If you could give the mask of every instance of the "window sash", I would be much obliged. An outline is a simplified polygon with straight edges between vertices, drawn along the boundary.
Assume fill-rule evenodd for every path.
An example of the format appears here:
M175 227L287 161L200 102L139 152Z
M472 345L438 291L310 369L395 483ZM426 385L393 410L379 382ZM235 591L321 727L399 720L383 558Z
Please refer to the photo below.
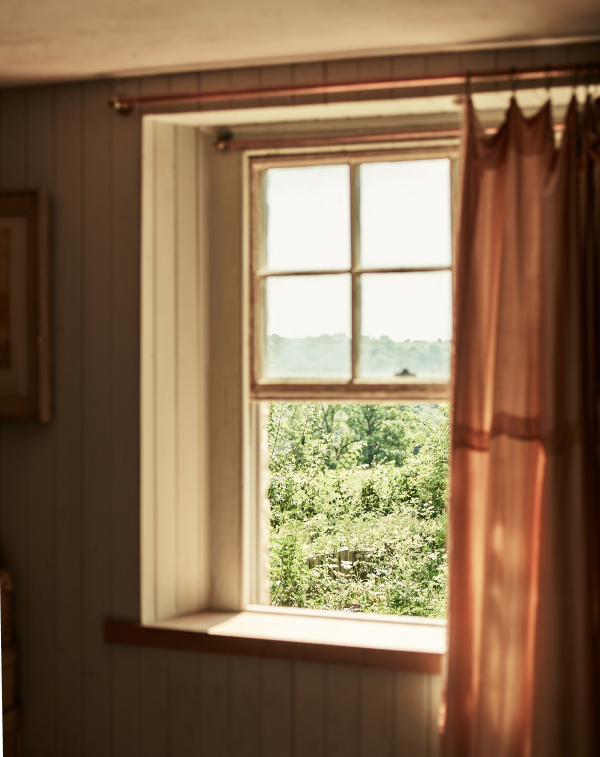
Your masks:
M397 149L392 152L380 149L364 152L322 152L318 154L303 154L249 157L250 195L250 312L249 335L250 370L250 399L259 401L276 400L300 401L313 399L347 401L442 401L450 399L451 380L434 380L420 381L398 378L364 378L359 375L361 316L361 275L371 273L384 274L447 271L453 273L454 255L455 204L457 181L457 150L447 147L426 149ZM361 266L360 251L360 164L372 162L395 162L446 158L451 162L451 178L452 260L449 266L407 266L374 268ZM269 278L294 276L351 274L351 377L346 380L329 380L325 378L266 378L263 374L266 341L265 284ZM326 270L279 271L266 269L266 215L264 179L269 168L327 165L345 164L350 166L351 267Z

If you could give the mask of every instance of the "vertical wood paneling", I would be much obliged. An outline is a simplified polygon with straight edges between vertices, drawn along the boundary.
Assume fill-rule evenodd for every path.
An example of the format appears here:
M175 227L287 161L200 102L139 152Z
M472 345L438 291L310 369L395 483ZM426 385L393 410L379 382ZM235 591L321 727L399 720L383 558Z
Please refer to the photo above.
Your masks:
M325 757L326 749L327 701L325 687L325 666L305 663L295 663L294 668L293 688L294 704L294 742L293 753L294 757Z
M57 87L55 98L55 139L54 143L56 167L55 195L52 199L54 241L51 246L52 280L55 294L54 299L54 407L53 420L55 439L55 577L56 691L56 747L59 754L77 756L82 751L82 645L80 621L82 610L81 552L82 528L82 359L83 334L81 292L83 211L82 204L82 85Z
M232 658L224 655L205 654L200 656L200 722L203 757L238 757L230 751L230 687L229 668Z
M597 41L578 45L551 47L552 53L562 57L559 51L566 48L566 55L569 63L574 64L583 65L591 63L596 65L600 57L600 45Z
M142 732L145 727L141 705L142 688L141 665L143 650L125 647L121 647L114 645L110 650L111 689L110 694L111 715L110 722L110 757L145 757L142 748Z
M179 93L194 92L199 89L199 74L192 72L188 72L169 76L169 91L172 93ZM177 106L177 112L194 111L198 110L197 103L191 102L189 103L182 103Z
M394 77L402 78L406 78L423 76L426 72L426 64L424 55L409 55L407 56L400 56L392 58L392 73ZM394 97L398 98L405 97L418 97L426 93L421 89L416 88L404 93L400 90L394 90Z
M31 423L28 427L27 452L28 463L27 492L27 612L24 629L25 644L30 650L29 657L24 659L24 674L32 678L35 670L37 685L31 688L29 695L30 743L33 750L47 749L53 743L55 722L53 687L55 668L55 640L53 623L54 581L48 579L53 575L54 561L54 543L51 537L54 531L54 426ZM53 133L54 127L53 92L50 87L30 89L27 94L27 162L26 183L28 187L46 187L52 195L54 187Z
M138 620L140 616L140 516L138 504L140 495L139 468L140 411L139 392L140 361L139 357L140 335L140 175L141 121L138 113L124 118L113 112L108 119L111 137L110 238L111 268L113 273L110 321L111 355L110 403L112 408L110 449L112 480L110 504L110 615ZM141 754L140 675L140 650L114 647L110 651L110 715L111 757L136 757ZM136 95L140 90L138 80L121 81L122 89Z
M141 94L145 95L165 93L170 93L171 76L165 75L154 75L152 76L143 77L139 80L140 86ZM144 116L159 113L171 112L172 108L171 105L159 104L153 105L145 105L141 111L141 116Z
M157 550L154 579L156 583L156 619L173 617L176 612L176 523L178 512L176 480L176 459L178 451L176 440L176 342L174 338L176 327L175 293L176 267L174 198L175 194L175 126L158 122L155 127L155 169L156 173L154 217L155 221L155 283L154 304L156 312L154 373L155 377L155 442L156 530L155 539L160 539L160 546Z
M99 632L109 606L110 574L110 535L109 504L112 491L109 450L111 445L110 379L111 375L110 311L112 275L110 249L110 138L109 119L112 115L106 105L110 87L104 82L85 84L83 96L83 197L84 209L82 291L84 337L83 344L83 416L82 439L83 513L83 587L82 608L84 729L83 734L83 751L91 757L108 754L110 729L108 650Z
M171 757L193 757L202 755L202 736L200 726L200 698L199 661L197 654L186 652L172 652L169 656L169 702L168 709L169 731L169 748L167 754Z
M460 54L460 70L465 72L488 71L494 71L497 67L497 51L492 51L483 50L479 51L472 51ZM478 86L481 87L481 85L472 85L472 91L477 91ZM497 85L492 88L497 90Z
M438 757L441 749L438 716L442 696L443 682L441 674L428 676L429 682L429 749L428 754L432 757Z
M243 68L232 70L230 77L230 86L233 88L246 88L251 89L260 87L262 85L261 78L261 70L258 68ZM261 103L260 98L250 98L246 100L235 102L235 108L251 108L258 107Z
M542 46L538 47L534 47L532 51L533 55L533 65L543 67L550 64L553 66L565 66L569 65L569 47L565 46ZM598 61L598 47L596 43L595 48L595 54L593 60ZM582 47L584 46L579 46L580 59L584 57Z
M138 506L140 493L139 469L140 409L139 397L140 355L140 160L141 142L140 119L138 113L124 118L113 112L109 118L111 146L110 187L110 247L112 279L110 322L111 356L110 401L112 409L110 453L111 457L112 489L110 504L111 571L110 580L110 610L114 617L140 619L140 519ZM139 93L139 83L135 79L122 82L122 86L129 94Z
M365 670L361 672L360 689L360 710L361 716L360 753L361 757L368 757L375 753L380 757L392 757L394 749L394 714L393 710L394 698L394 674L390 672L381 670Z
M358 61L358 75L360 79L364 80L387 79L392 77L392 58L388 57L380 57L378 58L363 59ZM359 93L358 100L384 99L393 97L393 90L382 90L377 92L371 92Z
M292 663L286 661L270 660L264 659L260 664L261 687L261 737L262 757L291 757L292 753L293 720L292 705Z
M231 736L230 747L232 757L243 754L247 757L262 757L260 707L261 703L260 692L260 670L261 662L258 658L238 657L232 657L230 664L231 710L230 720L231 724Z
M460 70L473 72L478 71L494 71L497 67L497 51L487 50L478 50L461 53L460 58Z
M206 71L199 74L200 84L200 90L204 90L208 91L215 90L222 90L230 87L230 71ZM204 104L200 104L200 110L206 109L211 110L217 110L229 108L231 104L228 100L213 102Z
M449 53L430 54L425 57L425 68L427 75L440 75L453 74L460 70L459 68L461 59L460 53L451 52Z
M395 715L395 757L416 756L427 755L430 735L429 708L429 683L428 676L415 673L395 673L395 695L394 699Z
M325 79L329 82L335 82L354 81L358 79L359 73L359 62L355 58L354 60L332 61L328 62L325 67ZM352 101L359 100L358 93L334 93L327 96L327 102Z
M360 753L361 741L361 704L360 687L361 673L360 669L338 666L331 666L326 668L326 694L327 710L326 733L326 757L358 757Z
M140 649L141 662L140 714L141 720L141 756L146 757L163 757L170 754L169 665L169 652L152 649Z
M293 80L292 73L292 67L288 65L282 65L278 66L269 66L261 68L261 82L263 87L276 87L285 86L291 84ZM292 97L286 97L284 98L262 98L260 103L263 107L271 104L284 105L292 105Z
M321 63L305 63L301 64L296 64L292 66L293 83L297 84L318 84L325 80L325 64ZM293 97L293 104L324 103L325 99L324 95L301 95Z
M533 65L534 57L534 48L509 48L498 51L498 67L502 70L506 70L513 67L518 68L528 68Z

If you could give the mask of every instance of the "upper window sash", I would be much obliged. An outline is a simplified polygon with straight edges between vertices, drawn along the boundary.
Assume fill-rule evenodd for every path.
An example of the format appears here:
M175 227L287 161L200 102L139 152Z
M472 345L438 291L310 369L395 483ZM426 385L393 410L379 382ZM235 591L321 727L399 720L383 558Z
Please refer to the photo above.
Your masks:
M250 398L254 400L282 400L297 401L313 399L347 401L442 401L450 398L450 379L391 378L361 377L358 370L361 328L360 286L362 275L444 271L453 271L457 184L457 149L450 147L402 148L392 150L375 149L367 152L345 151L310 154L248 157L250 245L249 265L250 297L249 341L250 369ZM359 173L361 164L371 163L424 160L429 159L450 159L451 196L452 258L449 265L436 265L385 267L362 266L360 256L360 194ZM351 275L351 375L348 379L312 378L268 378L263 373L266 323L264 283L270 278L296 276L317 276L321 275ZM350 171L350 265L329 270L282 270L266 269L266 243L267 221L265 190L266 171L271 168L331 165L348 164Z

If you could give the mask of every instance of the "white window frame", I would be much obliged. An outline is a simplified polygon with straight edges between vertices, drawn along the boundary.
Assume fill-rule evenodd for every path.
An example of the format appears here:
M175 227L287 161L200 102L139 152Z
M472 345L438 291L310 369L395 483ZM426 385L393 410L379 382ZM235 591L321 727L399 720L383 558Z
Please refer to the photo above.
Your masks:
M255 607L253 602L264 601L268 562L268 520L265 513L264 482L264 422L260 417L262 397L251 397L249 321L250 309L250 160L258 156L257 152L217 151L210 145L215 137L172 115L145 117L143 126L142 225L141 444L141 627L168 627L207 633L215 613L261 616L261 634L276 641L281 627L282 613L292 626L285 632L294 636L299 617L314 618L316 613ZM390 621L398 625L393 651L401 653L405 627L407 669L438 671L445 621L382 618L382 634L388 634ZM373 632L379 620L344 616L343 622L355 628L358 619L369 632L359 646L366 649L378 644ZM454 141L393 146L393 150L429 152L429 148L457 149ZM337 620L326 645L339 646L340 626ZM389 394L370 387L368 399L391 401ZM391 145L383 146L373 160L390 153ZM331 659L347 659L338 649ZM415 653L425 661L422 669L415 661ZM381 653L388 662L386 641ZM300 638L309 639L305 627Z

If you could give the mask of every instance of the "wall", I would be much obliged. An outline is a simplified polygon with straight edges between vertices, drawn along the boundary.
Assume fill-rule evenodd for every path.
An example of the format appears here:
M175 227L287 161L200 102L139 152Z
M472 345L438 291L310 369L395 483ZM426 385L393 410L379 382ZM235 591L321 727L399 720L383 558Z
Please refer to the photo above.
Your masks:
M16 590L21 699L24 705L25 755L128 755L249 755L423 755L436 753L435 719L440 682L438 677L231 657L109 647L101 641L104 618L139 618L139 547L140 113L122 119L106 106L117 85L114 81L94 82L5 91L0 94L0 188L47 187L51 198L54 418L50 425L0 423L0 560L13 574ZM362 60L146 78L119 82L119 87L129 94L280 83L443 72L600 60L597 46L583 46Z

